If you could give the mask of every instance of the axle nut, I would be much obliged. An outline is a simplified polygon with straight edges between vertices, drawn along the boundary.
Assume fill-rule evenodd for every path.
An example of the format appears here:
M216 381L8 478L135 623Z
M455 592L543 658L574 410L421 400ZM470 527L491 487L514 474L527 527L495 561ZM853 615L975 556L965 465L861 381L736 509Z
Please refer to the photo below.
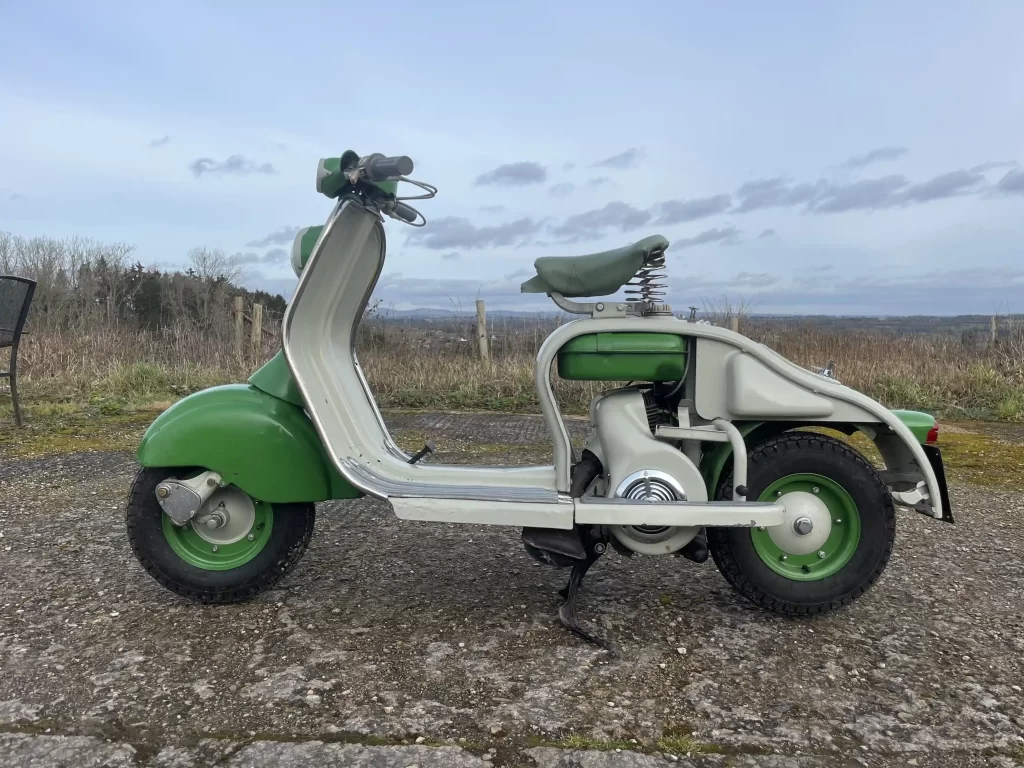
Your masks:
M800 517L794 521L793 527L795 532L800 535L803 536L810 534L813 529L813 524L810 518L806 517Z

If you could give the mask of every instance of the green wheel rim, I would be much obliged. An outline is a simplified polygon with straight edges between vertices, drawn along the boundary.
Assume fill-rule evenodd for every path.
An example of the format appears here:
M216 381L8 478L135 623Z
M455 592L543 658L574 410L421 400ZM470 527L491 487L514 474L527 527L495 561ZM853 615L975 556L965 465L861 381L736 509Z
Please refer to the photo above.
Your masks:
M814 494L827 506L831 519L831 530L828 537L818 550L805 554L795 554L783 551L772 539L768 531L755 528L751 530L753 546L762 561L774 572L786 578L797 581L817 581L834 575L847 565L856 551L861 537L861 520L856 504L851 496L839 483L825 476L807 473L787 475L772 483L759 497L759 501L773 501L793 492L800 491Z
M183 527L176 526L167 515L162 514L162 527L165 538L172 549L181 559L193 566L206 570L228 570L239 567L250 561L260 553L270 539L273 521L273 509L271 504L253 500L254 519L251 527L241 539L231 543L215 545L200 536L191 523Z

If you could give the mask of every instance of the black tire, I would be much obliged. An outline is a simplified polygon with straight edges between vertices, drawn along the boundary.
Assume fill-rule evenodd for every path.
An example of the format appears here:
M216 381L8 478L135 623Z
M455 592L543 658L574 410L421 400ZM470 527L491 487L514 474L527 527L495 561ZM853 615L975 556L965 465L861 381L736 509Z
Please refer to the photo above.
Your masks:
M888 563L895 542L895 510L891 496L877 470L860 454L845 443L831 437L807 432L789 432L762 442L749 453L747 499L756 500L775 481L792 474L810 473L824 476L841 485L854 501L860 521L860 538L850 560L835 573L817 581L797 581L777 573L766 565L755 549L751 530L747 528L708 528L708 544L715 563L726 580L742 595L762 608L785 615L804 615L823 614L847 605L865 593L877 580ZM717 489L716 498L731 499L732 470Z
M150 575L165 587L181 596L204 603L233 603L247 600L272 587L300 560L309 543L315 523L315 507L313 503L273 504L273 524L267 543L250 561L229 570L208 570L188 563L173 550L163 532L163 514L155 495L156 486L166 478L183 474L181 469L143 469L137 476L129 494L126 516L128 538L135 556Z

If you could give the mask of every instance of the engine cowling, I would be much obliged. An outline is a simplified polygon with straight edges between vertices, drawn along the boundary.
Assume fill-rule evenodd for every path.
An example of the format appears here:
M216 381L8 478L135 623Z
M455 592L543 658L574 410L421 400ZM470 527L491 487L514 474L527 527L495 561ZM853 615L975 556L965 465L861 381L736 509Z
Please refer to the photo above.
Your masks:
M647 408L642 394L636 389L624 389L605 394L595 401L593 409L593 426L586 447L600 458L605 472L605 496L642 500L668 501L672 500L707 501L707 493L703 478L694 463L677 449L654 438L648 419ZM611 531L619 543L631 551L643 554L669 554L680 550L699 533L698 527L634 526L611 526Z

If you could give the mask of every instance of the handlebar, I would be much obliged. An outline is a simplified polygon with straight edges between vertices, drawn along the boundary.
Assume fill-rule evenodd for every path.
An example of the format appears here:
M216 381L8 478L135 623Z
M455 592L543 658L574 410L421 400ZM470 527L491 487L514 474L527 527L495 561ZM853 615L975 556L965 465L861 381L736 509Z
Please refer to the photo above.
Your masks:
M413 208L401 202L396 202L390 212L392 216L411 224L415 222L419 218L421 214Z
M371 182L382 182L412 173L414 166L412 159L407 156L386 157L380 154L373 154L364 160L363 165L367 180Z

